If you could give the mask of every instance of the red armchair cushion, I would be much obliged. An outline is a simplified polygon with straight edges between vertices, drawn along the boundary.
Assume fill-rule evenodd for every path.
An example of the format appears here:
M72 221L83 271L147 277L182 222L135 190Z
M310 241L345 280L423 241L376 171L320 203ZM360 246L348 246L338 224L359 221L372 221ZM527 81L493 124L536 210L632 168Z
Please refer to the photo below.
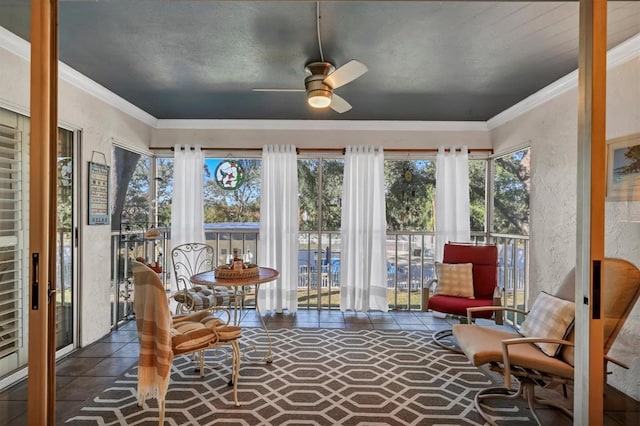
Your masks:
M467 316L467 308L472 307L476 307L489 306L493 305L493 299L472 299L460 297L437 295L429 297L428 304L428 309L453 315ZM491 318L494 312L492 311L474 313L474 317Z
M479 300L485 299L492 301L494 290L497 284L497 262L498 256L497 247L493 245L480 246L460 244L444 244L443 263L473 263L473 282L475 298ZM430 301L429 308L436 310L432 306ZM486 306L486 303L478 306ZM466 315L466 308L463 314ZM470 299L463 299L462 300L467 301Z

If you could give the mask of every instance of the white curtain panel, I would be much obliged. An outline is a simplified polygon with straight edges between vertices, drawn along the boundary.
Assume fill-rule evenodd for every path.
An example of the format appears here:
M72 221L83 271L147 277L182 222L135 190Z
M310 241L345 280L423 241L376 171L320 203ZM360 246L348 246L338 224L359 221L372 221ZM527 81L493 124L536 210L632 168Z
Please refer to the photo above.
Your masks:
M444 244L449 241L464 242L470 241L469 173L468 156L468 146L463 146L458 150L454 147L439 147L436 162L436 219L435 223L436 233L436 261L442 261Z
M177 144L174 148L174 165L171 222L171 249L181 244L192 242L205 242L203 200L203 181L204 155L199 145L194 147ZM172 273L171 285L173 291L178 290Z
M281 313L285 308L292 313L297 312L298 234L298 184L296 147L292 145L281 146L267 145L263 147L260 210L260 238L258 248L260 266L276 268L280 273L278 280L261 285L258 293L260 308L265 311L270 310Z
M365 312L371 310L388 311L387 292L385 195L384 176L384 155L382 147L366 146L346 147L344 170L341 225L341 250L340 305L341 311L352 310Z

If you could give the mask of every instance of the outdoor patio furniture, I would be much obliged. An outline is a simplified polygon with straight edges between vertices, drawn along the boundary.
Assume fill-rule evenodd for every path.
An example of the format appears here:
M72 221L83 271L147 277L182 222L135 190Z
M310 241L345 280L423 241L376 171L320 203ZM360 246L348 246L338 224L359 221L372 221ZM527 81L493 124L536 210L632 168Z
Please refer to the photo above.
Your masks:
M479 245L468 243L448 243L444 245L443 263L435 262L436 278L430 283L433 288L433 294L428 287L423 289L424 308L466 319L467 309L472 307L491 306L498 302L494 298L494 294L497 287L497 275L498 251L496 245ZM433 341L440 346L460 352L452 338L451 328L433 333ZM490 318L495 312L482 312L477 315L483 318ZM501 324L501 315L495 319Z
M203 243L192 242L176 246L171 252L171 259L178 290L172 296L177 303L176 313L185 313L194 312L214 306L223 306L235 308L242 307L243 292L225 287L218 287L208 288L200 286L194 286L191 281L191 277L199 273L215 270L216 265L213 246Z
M501 373L504 378L504 387L488 388L478 392L474 400L477 411L491 426L496 424L489 413L483 408L483 402L490 399L512 399L525 398L538 424L542 424L534 410L536 403L553 407L572 417L572 412L557 398L540 398L534 393L537 387L549 388L574 383L574 358L573 327L575 310L573 286L576 278L563 284L555 296L542 292L537 298L529 312L505 307L468 308L469 324L457 324L453 326L453 333L460 348L474 366L488 365L489 369ZM602 302L604 326L604 353L605 384L607 373L607 362L610 361L621 367L628 369L626 365L609 357L608 353L640 294L640 270L629 262L621 259L605 259L603 263L604 272ZM470 324L476 315L494 311L506 311L527 315L519 330L507 330ZM517 383L517 390L512 390L512 379Z
M233 386L234 405L239 406L237 388L240 365L240 355L238 341L241 336L241 327L228 325L229 316L227 311L227 320L223 321L216 313L221 308L215 307L188 315L171 317L167 297L161 281L157 274L145 264L135 261L132 267L135 288L134 305L140 350L138 366L138 404L142 405L147 398L154 397L158 400L160 425L164 424L165 404L165 397L169 383L173 359L177 356L191 354L198 354L200 377L204 377L204 350L226 346L231 347L231 379L229 384Z

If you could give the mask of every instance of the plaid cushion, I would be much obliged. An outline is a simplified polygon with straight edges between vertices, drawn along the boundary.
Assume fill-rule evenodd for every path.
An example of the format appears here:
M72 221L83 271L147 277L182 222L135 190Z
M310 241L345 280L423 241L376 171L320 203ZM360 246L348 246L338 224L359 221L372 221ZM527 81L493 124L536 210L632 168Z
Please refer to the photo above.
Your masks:
M171 329L172 345L175 349L184 350L202 346L216 338L216 334L202 323L193 321L185 321L174 325L175 326Z
M194 288L187 291L182 290L177 292L172 296L177 302L182 303L188 306L192 306L195 311L208 308L212 306L220 305L225 301L223 297L207 289Z
M437 288L436 293L440 295L453 296L459 297L474 298L473 279L472 271L473 263L463 263L451 264L436 262L435 268L437 279Z
M538 337L556 339L565 339L571 331L574 323L575 313L575 306L574 302L561 299L544 292L541 292L536 299L525 319L521 327L520 332L524 337ZM561 344L539 342L541 343L535 343L546 355L555 357L561 348Z

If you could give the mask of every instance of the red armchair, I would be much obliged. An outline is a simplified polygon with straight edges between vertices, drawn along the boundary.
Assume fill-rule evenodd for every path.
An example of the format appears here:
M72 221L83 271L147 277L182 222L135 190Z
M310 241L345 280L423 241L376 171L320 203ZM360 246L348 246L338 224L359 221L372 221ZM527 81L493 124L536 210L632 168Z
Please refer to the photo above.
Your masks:
M424 310L431 310L463 318L467 317L467 308L475 307L492 306L499 303L499 299L494 299L494 294L497 287L498 269L498 251L496 245L479 245L459 243L447 243L444 247L443 260L442 264L436 264L436 279L431 283L434 291L433 295L428 287L424 289ZM452 339L452 333L450 329L439 331L433 334L434 341L440 346L454 350L458 350ZM477 317L491 318L493 311L487 311ZM496 313L496 323L502 324L502 316ZM460 286L469 286L465 291L459 291ZM455 282L452 291L452 277ZM472 282L468 282L470 278Z

